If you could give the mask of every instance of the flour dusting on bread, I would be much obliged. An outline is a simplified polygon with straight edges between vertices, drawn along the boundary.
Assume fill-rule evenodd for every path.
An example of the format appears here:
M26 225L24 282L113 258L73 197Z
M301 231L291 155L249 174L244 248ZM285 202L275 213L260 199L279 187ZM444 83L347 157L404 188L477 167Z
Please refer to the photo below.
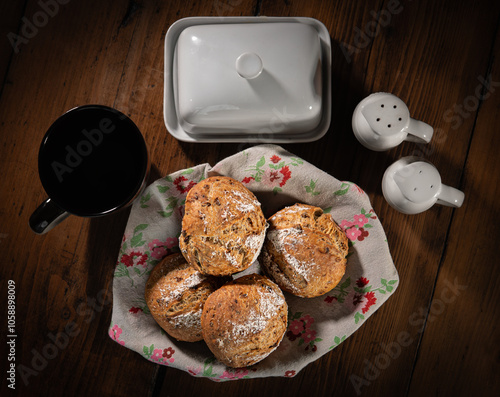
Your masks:
M242 183L229 177L218 176L205 179L194 186L187 195L179 246L182 253L167 258L154 269L146 285L146 300L151 313L160 326L176 339L187 341L203 340L218 360L229 367L238 368L252 365L264 359L280 345L287 330L288 308L283 291L302 297L315 297L330 291L339 283L345 272L348 241L344 231L336 224L332 216L323 212L321 208L300 203L282 209L266 220L258 200ZM265 275L256 274L250 266L258 260ZM233 281L227 282L230 275L247 270Z
M336 224L330 214L325 214L321 208L303 204L297 204L281 210L269 218L269 230L261 254L260 262L264 271L284 290L300 297L314 297L319 296L331 290L339 283L345 272L348 241L344 231Z
M182 228L180 240L180 248L187 261L202 273L216 276L229 275L245 270L255 261L261 250L264 240L267 223L258 200L242 183L228 177L218 176L208 178L195 185L189 192L186 198L185 213L182 222Z
M193 342L202 340L201 325L201 313L204 304L209 295L223 285L229 279L215 277L202 274L193 267L189 265L181 254L177 253L167 256L153 268L145 286L145 300L151 314L160 327L174 338L183 341Z
M267 278L256 274L249 274L225 285L210 295L204 306L201 320L203 337L209 348L218 360L231 367L239 367L251 365L265 358L278 347L286 331L287 319L287 305L282 292L277 285Z

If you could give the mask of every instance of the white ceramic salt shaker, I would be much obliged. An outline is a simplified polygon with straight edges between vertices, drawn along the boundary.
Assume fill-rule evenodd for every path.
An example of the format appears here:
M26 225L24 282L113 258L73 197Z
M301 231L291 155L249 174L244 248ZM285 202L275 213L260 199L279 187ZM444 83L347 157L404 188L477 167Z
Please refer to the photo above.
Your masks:
M452 187L442 184L440 174L434 165L424 160L417 157L410 156L399 159L388 168L383 176L382 185L383 194L386 200L392 207L405 214L416 214L427 210L437 203L443 205L458 208L463 204L464 198L464 193Z
M370 95L361 101L354 110L352 120L352 128L355 135L359 142L369 149L376 151L382 151L387 150L399 145L403 141L409 141L425 143L430 142L433 134L433 128L429 125L421 121L410 118L409 110L405 103L395 95L388 93L378 92Z

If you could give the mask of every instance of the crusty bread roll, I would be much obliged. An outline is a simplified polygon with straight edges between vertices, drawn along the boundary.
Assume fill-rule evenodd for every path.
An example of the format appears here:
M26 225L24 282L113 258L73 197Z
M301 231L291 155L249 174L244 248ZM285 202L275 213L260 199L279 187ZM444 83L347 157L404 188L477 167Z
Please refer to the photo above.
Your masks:
M241 183L229 177L218 176L208 178L200 182L191 189L186 197L185 212L182 222L182 230L180 240L180 248L187 261L203 273L217 276L228 275L245 270L257 259L264 241L267 224L259 203L253 194Z
M237 368L252 365L262 360L278 347L285 333L287 325L287 305L282 292L277 285L266 277L255 274L249 274L226 284L209 296L204 306L201 321L203 337L206 343L216 358L227 366Z
M271 277L283 290L301 297L314 297L319 296L331 290L339 283L345 272L346 262L346 256L348 252L348 240L343 230L336 224L331 215L323 212L321 208L303 204L296 204L279 211L268 220L269 228L259 261L265 273Z
M228 279L204 275L188 264L182 255L178 253L166 257L154 267L146 283L145 292L146 303L155 321L171 336L178 340L192 342L202 340L201 325L200 321L203 305L210 294L225 283Z

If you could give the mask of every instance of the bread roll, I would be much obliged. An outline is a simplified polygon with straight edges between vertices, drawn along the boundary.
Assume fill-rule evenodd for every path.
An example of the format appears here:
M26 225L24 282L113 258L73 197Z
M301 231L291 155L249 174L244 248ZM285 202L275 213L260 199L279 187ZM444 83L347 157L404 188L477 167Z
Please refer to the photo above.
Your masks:
M343 230L336 224L331 215L323 212L321 208L303 204L296 204L279 211L269 219L269 229L259 262L266 274L270 276L283 290L301 297L314 297L319 296L331 290L339 283L345 272L346 262L346 256L348 252L348 240Z
M241 183L229 177L218 176L208 178L200 182L191 189L186 197L185 212L182 222L182 230L180 240L180 248L187 261L203 273L217 276L228 275L245 270L256 260L263 244L267 224L259 203L253 194Z
M266 277L255 274L250 274L239 278L225 285L210 295L205 304L202 315L201 321L203 337L208 346L217 359L228 366L237 368L252 365L262 360L278 347L285 333L287 325L287 305L282 292L277 285Z
M182 254L178 253L166 257L154 267L146 283L145 292L146 303L155 321L171 336L178 340L192 342L202 340L201 325L200 321L203 305L209 295L223 284L227 279L204 275L188 264Z

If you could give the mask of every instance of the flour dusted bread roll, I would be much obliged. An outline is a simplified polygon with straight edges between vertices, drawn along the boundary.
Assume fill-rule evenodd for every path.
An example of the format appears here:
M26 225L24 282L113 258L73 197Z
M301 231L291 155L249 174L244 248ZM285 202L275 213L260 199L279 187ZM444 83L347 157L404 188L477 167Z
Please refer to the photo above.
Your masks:
M185 212L182 222L182 230L180 240L180 248L187 261L203 273L217 276L228 275L245 270L257 259L264 241L267 224L259 203L253 194L241 183L229 177L218 176L208 178L200 182L191 189L186 197Z
M208 296L227 281L227 279L204 275L188 264L183 256L179 253L167 256L153 269L146 284L145 297L147 305L155 321L171 336L178 340L192 342L202 340L201 325L200 320L203 306Z
M236 368L252 365L262 360L278 347L285 333L287 325L287 305L282 292L277 285L266 277L255 274L249 274L226 284L208 297L203 310L201 321L203 336L206 343L217 359L228 366Z
M348 252L348 240L343 230L336 224L331 215L323 212L321 208L303 204L296 204L279 211L269 219L269 229L259 262L265 271L283 290L301 297L314 297L319 296L331 290L339 283L345 272L346 262L346 256Z

